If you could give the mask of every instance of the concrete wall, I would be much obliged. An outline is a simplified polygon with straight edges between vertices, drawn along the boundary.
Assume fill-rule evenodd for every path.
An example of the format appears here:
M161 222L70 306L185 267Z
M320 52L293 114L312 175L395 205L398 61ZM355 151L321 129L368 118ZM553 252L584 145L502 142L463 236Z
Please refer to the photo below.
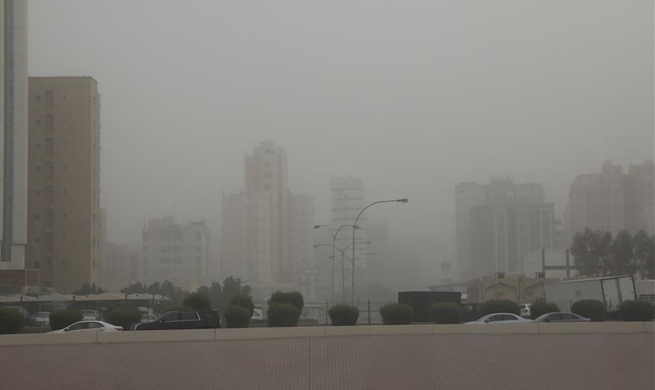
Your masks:
M0 346L28 345L78 344L185 341L208 341L314 337L353 336L378 335L455 334L502 334L506 335L525 334L535 335L542 334L616 334L655 333L655 322L594 322L584 323L543 324L539 323L482 325L409 325L387 326L313 327L278 328L222 329L154 331L141 331L106 333L99 332L93 333L0 335Z

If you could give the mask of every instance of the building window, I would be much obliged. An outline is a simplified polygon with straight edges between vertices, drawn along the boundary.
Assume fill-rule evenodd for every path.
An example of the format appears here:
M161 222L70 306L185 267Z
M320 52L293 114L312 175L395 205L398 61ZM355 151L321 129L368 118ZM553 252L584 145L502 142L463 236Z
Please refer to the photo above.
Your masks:
M36 173L40 173L41 172L41 168L42 167L39 166L35 167L35 171Z
M39 119L35 120L35 125L37 126L41 126L41 120L37 120Z
M41 215L39 214L35 214L34 217L35 220L40 221L41 219Z
M35 196L38 197L42 196L41 195L41 191L40 190L36 190L35 192Z
M40 143L36 143L35 145L35 149L39 150L41 149L41 145Z
M35 244L37 244L37 245L41 243L41 238L38 237L34 239Z
M35 101L41 101L41 97L40 95L36 95L35 97Z

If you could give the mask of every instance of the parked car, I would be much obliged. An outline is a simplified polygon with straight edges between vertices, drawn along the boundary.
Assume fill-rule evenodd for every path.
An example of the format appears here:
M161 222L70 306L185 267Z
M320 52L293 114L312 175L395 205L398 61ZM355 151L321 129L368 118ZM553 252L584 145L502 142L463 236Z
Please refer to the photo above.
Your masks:
M475 321L465 323L468 324L496 324L519 323L528 323L532 321L523 318L515 314L511 313L492 313L484 316Z
M520 305L521 317L526 318L530 318L531 314L531 308L532 304L530 303L526 303L528 304L522 304Z
M39 326L46 327L50 325L50 312L36 312L31 318L32 322L35 326Z
M198 329L221 328L220 316L217 310L208 310L188 311L171 311L164 314L156 321L136 324L132 326L132 330L162 330L185 329Z
M98 311L94 310L81 310L81 312L83 316L83 320L86 321L99 321L100 319L100 315Z
M551 313L547 313L535 319L533 322L558 322L556 323L565 322L590 322L590 319L578 315L573 313L563 312L555 312Z
M49 332L47 333L52 333L56 334L65 333L92 332L115 332L124 330L121 326L116 326L102 321L81 321L70 325L62 329Z

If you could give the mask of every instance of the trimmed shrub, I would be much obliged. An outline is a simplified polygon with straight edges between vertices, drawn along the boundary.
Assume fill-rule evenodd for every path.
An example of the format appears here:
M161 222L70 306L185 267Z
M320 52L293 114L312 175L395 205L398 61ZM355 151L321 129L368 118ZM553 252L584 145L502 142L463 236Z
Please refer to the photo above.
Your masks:
M290 292L277 291L272 294L268 301L269 305L273 303L286 304L290 304L297 308L301 312L304 306L304 301L303 297L301 293L296 291Z
M130 330L131 325L137 323L141 321L141 314L136 308L130 307L121 307L113 309L108 315L107 320L108 322L114 325L123 327L124 330Z
M413 309L410 305L402 304L389 303L381 307L380 312L383 319L383 325L400 325L411 324L413 317Z
M483 303L480 308L480 315L483 316L490 314L497 313L511 313L521 316L520 308L518 304L510 300L502 299L496 300L489 300Z
M232 304L225 310L224 315L227 328L248 328L250 324L250 320L252 316L251 312L248 308L238 305Z
M571 307L571 312L587 318L594 322L600 322L604 321L606 312L603 302L596 300L588 299L574 302Z
M24 325L24 319L22 314L17 310L9 308L4 307L0 307L0 334L15 334L20 333Z
M441 302L439 303L435 303L431 308L432 315L436 324L460 324L462 320L462 310L461 306L456 303L450 302Z
M270 303L267 312L268 323L270 327L294 327L298 325L301 312L296 306L288 303Z
M182 304L191 308L195 310L211 310L211 302L209 297L207 294L199 292L194 292L187 295Z
M620 306L620 314L621 320L626 321L652 321L653 319L654 311L653 307L649 301L641 300L629 300L623 302Z
M559 312L560 310L557 304L544 301L537 301L531 304L530 311L530 316L532 320L537 318L544 314L555 312Z
M244 294L236 294L231 297L230 301L230 305L234 305L242 307L248 309L250 313L250 318L253 315L255 306L251 296Z
M353 306L342 304L340 305L336 305L331 307L328 312L332 325L337 326L352 326L356 325L359 317L359 309Z
M66 327L72 324L77 322L82 321L83 317L82 313L76 309L69 309L65 310L62 310L51 312L50 317L50 326L52 330L58 330Z

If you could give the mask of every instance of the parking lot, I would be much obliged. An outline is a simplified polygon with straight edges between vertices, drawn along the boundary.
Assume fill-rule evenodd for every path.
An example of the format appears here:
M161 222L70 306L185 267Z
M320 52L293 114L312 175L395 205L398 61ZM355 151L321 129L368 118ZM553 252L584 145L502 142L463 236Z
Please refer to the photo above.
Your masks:
M655 339L652 333L634 334L478 335L452 335L354 336L309 338L218 341L133 343L0 347L0 373L4 389L142 389L287 389L495 389L609 389L652 390L655 386Z

